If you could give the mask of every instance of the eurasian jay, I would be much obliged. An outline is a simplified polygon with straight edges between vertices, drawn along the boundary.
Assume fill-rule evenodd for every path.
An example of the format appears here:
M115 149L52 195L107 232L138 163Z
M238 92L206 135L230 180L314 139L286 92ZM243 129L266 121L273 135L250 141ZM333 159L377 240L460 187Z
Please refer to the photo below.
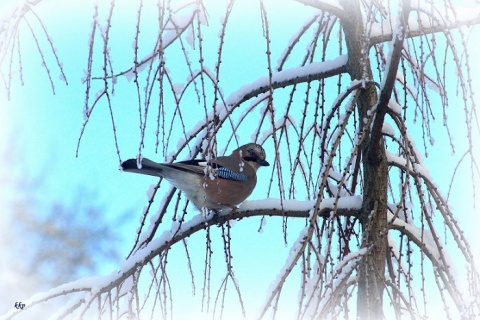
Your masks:
M121 164L123 171L132 172L165 178L177 188L184 192L189 200L200 210L203 206L210 210L218 211L226 208L234 209L252 193L257 181L256 172L260 166L269 166L264 150L259 144L249 143L234 150L230 156L221 156L209 161L203 160L192 160L173 163L157 163L145 158L142 159L140 169L137 165L137 159L129 159Z

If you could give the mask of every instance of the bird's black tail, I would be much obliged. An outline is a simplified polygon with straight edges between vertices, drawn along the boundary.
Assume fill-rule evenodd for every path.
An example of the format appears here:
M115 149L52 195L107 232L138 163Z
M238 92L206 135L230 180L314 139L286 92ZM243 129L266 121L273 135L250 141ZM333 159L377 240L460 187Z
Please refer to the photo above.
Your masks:
M148 159L144 158L141 163L141 168L138 168L136 159L131 159L124 161L121 165L122 171L139 173L142 174L160 177L162 176L163 166L160 164L152 161Z

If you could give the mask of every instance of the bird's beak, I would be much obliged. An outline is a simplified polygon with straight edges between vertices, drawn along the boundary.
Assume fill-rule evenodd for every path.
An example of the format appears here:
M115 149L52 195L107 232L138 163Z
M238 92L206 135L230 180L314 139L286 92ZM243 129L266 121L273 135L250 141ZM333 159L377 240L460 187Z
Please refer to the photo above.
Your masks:
M261 166L269 166L269 163L265 160L258 159L257 163Z

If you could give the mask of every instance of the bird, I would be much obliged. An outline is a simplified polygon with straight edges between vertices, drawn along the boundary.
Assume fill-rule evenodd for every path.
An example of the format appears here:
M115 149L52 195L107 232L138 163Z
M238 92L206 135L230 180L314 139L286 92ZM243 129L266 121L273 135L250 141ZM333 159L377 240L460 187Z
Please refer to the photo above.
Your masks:
M175 187L183 192L199 211L205 208L209 211L219 212L227 208L234 210L238 209L236 206L244 201L253 191L257 182L256 171L263 166L269 166L264 149L258 143L249 143L235 149L230 156L220 156L208 161L204 159L190 160L171 163L158 163L143 157L140 168L135 158L124 161L121 165L122 171L137 173L164 178Z

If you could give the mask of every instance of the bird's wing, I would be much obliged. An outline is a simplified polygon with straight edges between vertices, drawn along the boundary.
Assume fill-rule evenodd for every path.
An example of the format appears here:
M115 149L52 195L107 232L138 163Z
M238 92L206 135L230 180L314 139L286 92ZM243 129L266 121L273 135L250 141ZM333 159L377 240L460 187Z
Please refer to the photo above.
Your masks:
M199 160L191 160L168 164L169 167L173 167L180 170L189 172L203 176L205 175L205 169L208 165L213 174L217 174L219 178L227 180L240 181L246 181L248 177L245 173L238 172L220 164L225 161L224 157L220 157L215 160L209 162L203 159ZM239 161L237 159L236 163L238 168Z
M146 158L142 159L142 167L138 168L136 159L129 159L121 164L123 171L140 173L155 176L163 176L169 179L174 179L174 174L171 170L175 171L176 170L200 176L205 176L206 173L205 168L209 166L211 173L221 179L244 182L249 177L241 170L241 161L238 160L224 159L228 157L221 157L209 162L203 159L183 161L174 163L166 163L162 164L154 162Z
M199 159L201 160L191 160L172 163L164 164L166 166L182 171L186 172L203 176L205 175L205 168L207 165L207 161L203 159Z

